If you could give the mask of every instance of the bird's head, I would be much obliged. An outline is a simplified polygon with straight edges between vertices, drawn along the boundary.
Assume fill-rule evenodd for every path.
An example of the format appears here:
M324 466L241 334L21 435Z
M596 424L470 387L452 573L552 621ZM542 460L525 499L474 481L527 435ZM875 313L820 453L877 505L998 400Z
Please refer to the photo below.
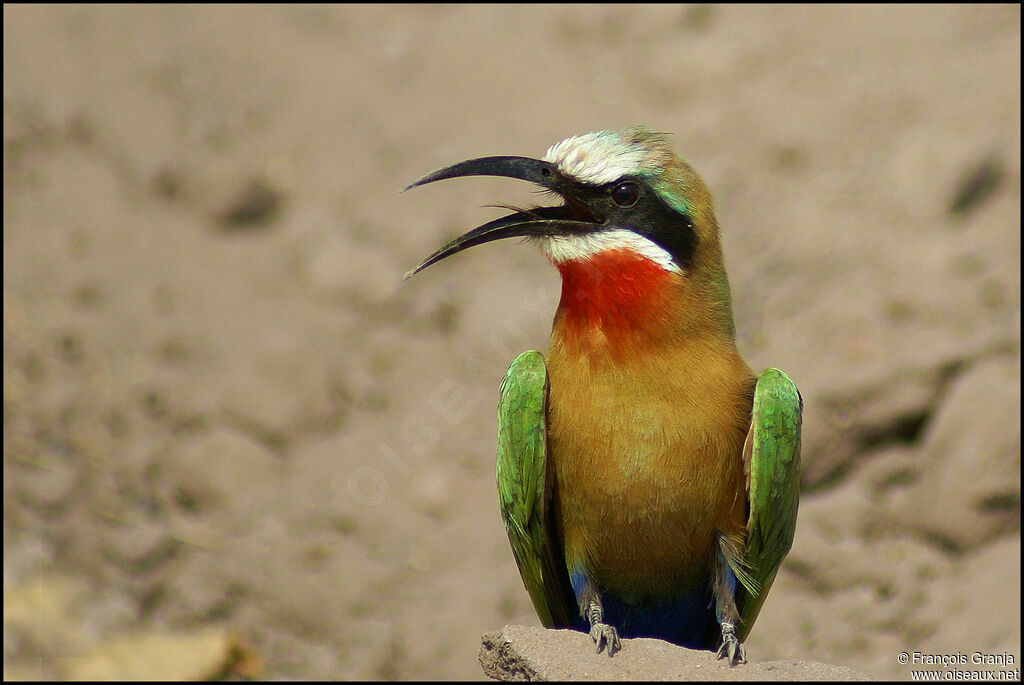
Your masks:
M626 255L649 270L660 270L699 286L704 301L720 301L731 329L728 286L723 267L719 237L710 193L698 174L671 150L666 135L639 126L617 131L602 131L573 136L549 148L542 159L506 156L477 158L440 169L410 184L406 189L449 178L468 176L501 176L529 181L561 196L564 204L517 211L471 230L443 246L406 274L406 278L441 260L467 248L503 238L526 237L535 240L565 276L568 269L592 264L610 254ZM601 277L615 281L616 271L603 269Z

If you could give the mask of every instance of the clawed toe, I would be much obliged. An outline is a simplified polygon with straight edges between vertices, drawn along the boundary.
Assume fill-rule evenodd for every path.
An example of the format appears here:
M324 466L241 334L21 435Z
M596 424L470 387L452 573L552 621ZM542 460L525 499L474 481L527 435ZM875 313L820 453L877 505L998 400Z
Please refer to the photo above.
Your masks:
M612 656L621 649L621 642L615 627L604 623L596 623L591 626L590 635L595 642L597 647L596 651L600 654L607 646L609 658Z
M736 637L734 627L728 621L721 624L722 630L722 643L718 650L717 655L717 659L727 658L731 668L739 663L746 663L745 654L745 650L743 646Z

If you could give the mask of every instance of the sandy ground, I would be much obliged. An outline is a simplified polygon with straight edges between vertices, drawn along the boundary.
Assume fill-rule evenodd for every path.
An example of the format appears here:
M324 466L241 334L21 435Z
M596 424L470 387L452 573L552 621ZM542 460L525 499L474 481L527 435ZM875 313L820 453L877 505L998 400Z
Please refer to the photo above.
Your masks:
M857 7L674 6L64 7L4 5L4 676L71 678L84 654L137 635L225 626L259 659L268 678L478 678L479 635L507 623L537 625L497 514L493 469L496 390L510 360L523 348L545 349L559 276L533 248L509 243L475 249L403 283L400 275L443 241L496 215L485 203L528 204L535 199L524 183L490 179L449 182L398 196L401 186L443 164L489 154L538 155L566 135L640 123L668 132L714 191L734 297L740 348L752 367L779 366L798 382L805 400L804 491L796 543L746 646L753 660L798 658L854 666L885 677L908 678L898 653L1005 654L1020 663L1020 15L1019 6Z

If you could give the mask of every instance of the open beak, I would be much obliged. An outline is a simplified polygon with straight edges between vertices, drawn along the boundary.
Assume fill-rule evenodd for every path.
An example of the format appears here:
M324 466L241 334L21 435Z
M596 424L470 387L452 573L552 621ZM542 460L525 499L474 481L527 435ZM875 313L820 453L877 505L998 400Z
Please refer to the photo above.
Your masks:
M463 176L497 176L526 180L563 195L568 200L565 205L554 207L543 207L517 212L482 225L453 240L426 258L417 266L405 274L406 279L440 260L471 247L500 239L514 237L544 237L592 232L601 221L589 212L581 203L573 201L565 193L568 187L552 164L531 158L507 156L481 158L460 162L427 175L406 187L402 191L436 181Z

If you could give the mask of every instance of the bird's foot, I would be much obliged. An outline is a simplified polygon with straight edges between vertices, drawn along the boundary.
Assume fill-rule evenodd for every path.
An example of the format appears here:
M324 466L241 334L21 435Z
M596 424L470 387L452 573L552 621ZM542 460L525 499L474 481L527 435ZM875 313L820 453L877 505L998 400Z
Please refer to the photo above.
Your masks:
M587 579L583 592L583 598L580 605L581 615L585 617L590 626L590 635L596 644L596 650L599 654L607 647L609 658L622 648L617 629L613 626L605 623L603 619L603 609L600 598L591 582Z
M621 650L621 642L615 627L601 622L596 622L591 625L590 635L595 642L597 647L596 652L601 653L607 647L609 657L613 656L615 652Z
M736 636L735 632L735 628L732 623L725 621L721 622L722 638L722 643L718 650L717 655L717 659L727 658L731 668L739 663L746 663L745 654L745 649Z

